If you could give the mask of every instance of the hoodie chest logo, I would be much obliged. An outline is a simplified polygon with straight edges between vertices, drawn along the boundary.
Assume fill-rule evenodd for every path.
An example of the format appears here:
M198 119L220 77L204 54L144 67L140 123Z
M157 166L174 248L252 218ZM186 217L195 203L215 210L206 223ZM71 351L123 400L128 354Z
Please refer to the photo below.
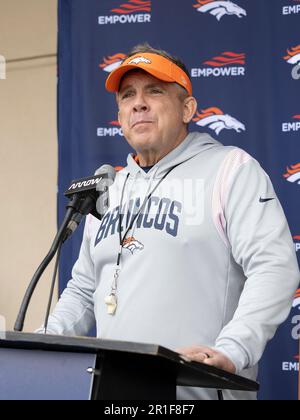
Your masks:
M144 245L139 241L133 237L129 237L123 241L122 247L125 249L127 249L132 255L137 251L141 251L144 249Z
M181 214L183 206L179 201L173 201L170 199L165 197L161 198L153 195L149 200L143 212L138 217L133 227L135 229L155 229L177 238ZM120 230L120 212L121 214L121 232L124 233L137 213L141 206L142 200L140 198L130 200L128 208L126 204L121 211L119 206L108 212L106 214L102 220L101 224L95 239L95 248L103 240L110 236L119 234ZM143 245L138 241L131 237L131 241L124 245L133 253L136 249L140 249Z

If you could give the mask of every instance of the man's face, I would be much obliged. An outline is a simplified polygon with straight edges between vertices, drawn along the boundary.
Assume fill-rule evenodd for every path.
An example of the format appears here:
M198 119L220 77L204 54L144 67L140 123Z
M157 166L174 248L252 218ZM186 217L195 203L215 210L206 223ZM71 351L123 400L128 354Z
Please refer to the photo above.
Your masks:
M160 151L164 154L176 147L187 136L187 130L186 121L184 100L182 96L182 89L176 84L163 82L142 71L129 72L123 79L117 98L119 109L119 120L123 130L124 135L128 142L135 151L139 153Z

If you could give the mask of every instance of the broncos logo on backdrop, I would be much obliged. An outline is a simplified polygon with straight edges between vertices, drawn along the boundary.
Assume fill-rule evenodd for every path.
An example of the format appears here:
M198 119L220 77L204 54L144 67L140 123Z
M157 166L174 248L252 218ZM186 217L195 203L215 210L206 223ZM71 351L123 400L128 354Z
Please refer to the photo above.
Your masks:
M295 294L293 304L293 308L299 307L300 310L300 289L298 289Z
M287 168L287 173L286 173L283 175L285 179L289 182L294 183L298 183L300 186L300 163L291 166L291 168Z
M137 251L141 251L144 249L144 245L133 237L129 237L123 241L122 247L129 250L130 251L132 255Z
M208 127L213 130L218 136L223 129L234 130L238 133L243 132L241 131L246 131L246 126L233 117L227 114L224 114L224 112L218 108L213 107L204 110L203 109L201 113L197 112L196 117L192 120L199 126L204 127Z
M125 58L126 57L125 54L120 53L112 56L106 57L104 57L103 62L103 63L98 66L104 71L109 73L116 69L118 67L119 67L122 62Z
M287 50L287 56L284 57L284 58L289 64L294 65L300 64L300 45L297 46Z
M300 80L300 45L297 46L292 48L288 50L287 51L287 56L284 57L287 63L293 66L292 73L292 78L295 80Z
M224 15L235 15L240 18L247 16L247 12L236 4L228 0L219 1L215 0L197 0L198 4L194 5L198 12L203 13L208 13L216 17L219 22Z

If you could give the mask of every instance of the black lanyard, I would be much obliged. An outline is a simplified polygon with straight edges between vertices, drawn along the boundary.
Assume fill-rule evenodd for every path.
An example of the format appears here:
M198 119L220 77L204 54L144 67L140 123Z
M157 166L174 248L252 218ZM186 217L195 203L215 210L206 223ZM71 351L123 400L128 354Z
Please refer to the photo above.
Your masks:
M120 204L119 211L119 236L120 248L117 260L117 267L121 266L120 265L123 247L123 243L127 235L131 229L132 229L135 222L139 216L145 208L148 202L154 193L158 188L160 185L174 169L180 165L182 163L180 163L171 168L159 181L153 190L146 196L142 205L139 210L135 216L131 221L129 226L126 231L122 239L122 235L121 230L122 220L121 211L123 204L125 189L130 175L128 172L125 182L123 186Z
M121 271L120 266L123 248L123 244L126 237L128 233L132 228L137 219L144 209L150 199L159 186L163 181L179 164L170 169L161 179L157 184L153 190L146 196L142 205L137 213L131 221L129 226L126 231L123 237L121 232L122 224L122 219L121 212L123 205L125 190L130 174L127 175L125 182L123 186L120 205L119 210L119 237L120 247L117 260L117 264L115 269L114 278L111 289L111 293L105 298L105 302L107 307L108 314L113 315L115 314L118 304L117 294L118 282L119 276Z

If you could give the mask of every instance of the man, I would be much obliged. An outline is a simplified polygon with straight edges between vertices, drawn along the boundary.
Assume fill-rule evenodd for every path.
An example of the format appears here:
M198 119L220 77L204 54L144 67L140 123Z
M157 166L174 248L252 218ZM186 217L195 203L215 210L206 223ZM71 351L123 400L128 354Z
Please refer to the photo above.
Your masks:
M209 364L256 380L258 363L268 341L272 338L278 325L287 318L299 279L299 272L292 240L286 220L269 178L254 159L245 152L235 147L225 147L206 134L188 133L188 125L196 112L197 104L192 94L192 84L185 66L169 54L144 45L136 48L108 78L106 84L108 91L116 93L120 122L126 139L137 154L128 156L128 166L119 172L110 191L110 207L101 222L90 216L87 221L80 256L73 270L73 276L49 321L48 333L85 336L96 319L99 338L160 344L181 353L189 359ZM182 388L177 395L179 399L216 399L216 391ZM254 394L226 391L225 399L254 399Z

